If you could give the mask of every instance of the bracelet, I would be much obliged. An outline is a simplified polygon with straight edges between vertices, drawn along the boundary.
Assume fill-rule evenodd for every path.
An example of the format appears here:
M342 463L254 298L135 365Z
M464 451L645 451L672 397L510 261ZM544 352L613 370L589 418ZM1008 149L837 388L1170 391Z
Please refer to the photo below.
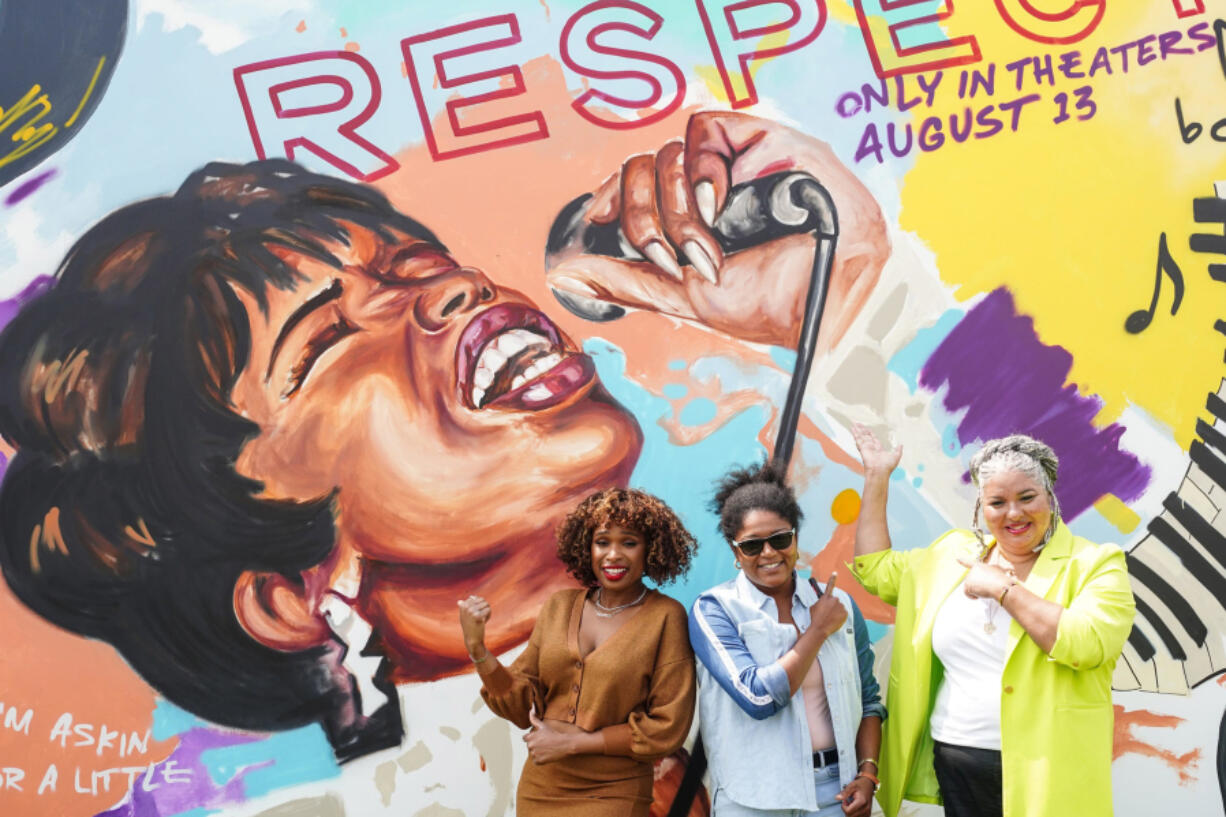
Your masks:
M1018 584L1018 581L1013 581L1008 585L1007 585L1000 595L997 600L998 604L1003 607L1004 599L1007 594L1012 588Z
M876 776L866 772L860 772L854 777L868 779L873 785L873 790L875 794L880 789L880 782Z
M863 767L864 764L869 763L873 764L875 769L879 769L879 765L876 758L867 758L860 761L857 766L857 770Z
M484 654L481 658L476 658L472 656L471 652L468 653L469 657L473 664L479 664L489 659L491 655L487 647Z

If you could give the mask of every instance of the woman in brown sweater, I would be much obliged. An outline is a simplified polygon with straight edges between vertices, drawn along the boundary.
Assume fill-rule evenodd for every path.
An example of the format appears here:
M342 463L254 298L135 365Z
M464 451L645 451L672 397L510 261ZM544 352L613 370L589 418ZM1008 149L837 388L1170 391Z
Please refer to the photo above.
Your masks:
M640 491L611 488L586 498L565 520L558 530L558 556L584 588L558 591L543 606L527 647L508 668L484 647L484 630L492 610L485 600L474 595L458 603L466 645L483 683L482 697L494 712L530 732L525 736L530 756L520 776L516 810L523 817L582 814L594 817L647 817L652 797L652 763L679 748L689 731L695 704L695 670L683 606L643 584L644 575L659 584L673 581L687 571L697 543L665 503Z

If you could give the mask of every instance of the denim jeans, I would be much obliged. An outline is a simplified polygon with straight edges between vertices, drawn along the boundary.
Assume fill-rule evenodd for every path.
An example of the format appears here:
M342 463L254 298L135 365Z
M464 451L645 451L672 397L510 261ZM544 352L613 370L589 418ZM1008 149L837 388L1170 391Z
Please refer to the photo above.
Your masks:
M712 805L712 817L842 817L843 813L840 802L834 798L841 790L839 774L839 765L836 763L813 771L817 797L818 808L815 812L796 809L758 809L746 807L731 800L720 790L716 788Z

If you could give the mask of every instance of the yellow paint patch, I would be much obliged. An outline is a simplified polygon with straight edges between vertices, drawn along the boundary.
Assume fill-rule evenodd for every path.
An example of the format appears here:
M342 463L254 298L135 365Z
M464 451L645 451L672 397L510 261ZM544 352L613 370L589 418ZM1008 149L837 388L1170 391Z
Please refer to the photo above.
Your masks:
M720 101L726 103L730 101L717 67L713 65L698 65L693 67L693 73L704 82L709 92ZM757 43L755 50L763 50L779 48L788 42L788 31L784 30L764 37ZM746 93L745 83L740 72L739 65L730 66L729 79L739 97L744 97ZM776 56L751 60L749 70L750 78L755 79L762 66L776 58Z
M833 0L827 4L830 21L836 21L858 26L858 19L857 14L853 5L845 0Z
M725 90L719 73L717 69L714 65L698 65L693 67L693 71L696 77L703 81L709 92L715 98L724 103L729 102L728 96Z
M1115 527L1123 534L1130 534L1137 528L1141 521L1141 517L1117 497L1113 494L1106 494L1094 503L1094 508Z
M831 516L840 525L852 523L857 520L861 505L861 499L858 493L853 489L845 489L836 496L831 505Z
M1189 251L1189 235L1212 230L1192 221L1192 198L1213 195L1213 181L1226 179L1226 154L1210 138L1184 145L1175 120L1174 97L1180 97L1186 117L1209 126L1226 114L1226 82L1213 49L1137 65L1135 48L1129 52L1129 72L1122 72L1118 55L1112 55L1113 74L1100 71L1092 78L1064 79L1057 68L1055 85L1034 83L1033 62L1019 91L1006 64L1025 57L1081 51L1081 71L1088 71L1096 51L1175 29L1186 33L1180 46L1197 45L1185 37L1194 20L1177 20L1168 4L1111 4L1099 29L1077 45L1045 47L1021 37L1003 25L993 4L959 4L954 18L978 37L985 60L973 67L985 72L992 61L998 65L995 97L959 100L956 94L960 69L946 70L933 110L918 106L909 113L914 127L930 116L943 117L947 143L932 152L911 152L916 165L904 176L901 221L934 251L941 276L964 299L1007 285L1021 313L1032 316L1041 341L1068 349L1075 361L1068 380L1105 401L1096 423L1112 422L1132 403L1173 428L1176 441L1186 449L1206 393L1220 382L1222 345L1213 321L1226 317L1222 286L1207 276L1209 257ZM1023 109L1017 133L1006 127L997 135L956 145L948 136L950 115L1032 93L1042 98ZM1148 306L1153 291L1159 236L1164 232L1187 286L1179 313L1172 318L1170 280L1165 280L1153 323L1139 335L1126 333L1123 322L1133 311ZM1089 85L1096 110L1091 118L1078 122L1073 89ZM1067 93L1070 118L1057 124L1057 95ZM862 173L876 160L868 159L857 167Z

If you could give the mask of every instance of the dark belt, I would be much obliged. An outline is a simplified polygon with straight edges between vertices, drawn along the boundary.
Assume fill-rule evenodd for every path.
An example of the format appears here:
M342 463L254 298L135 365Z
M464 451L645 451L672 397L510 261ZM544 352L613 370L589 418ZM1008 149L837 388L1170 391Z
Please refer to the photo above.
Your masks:
M813 753L813 762L814 768L822 768L838 763L838 755L836 747L828 749Z

